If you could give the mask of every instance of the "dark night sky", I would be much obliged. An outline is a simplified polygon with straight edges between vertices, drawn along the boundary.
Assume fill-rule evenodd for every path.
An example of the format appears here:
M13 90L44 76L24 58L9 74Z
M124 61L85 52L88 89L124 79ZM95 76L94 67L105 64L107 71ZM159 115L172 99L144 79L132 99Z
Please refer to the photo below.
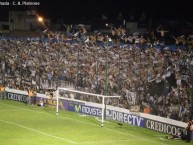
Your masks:
M185 0L181 1L177 0L67 0L30 0L40 2L40 6L0 6L0 18L1 20L5 19L8 15L8 10L18 10L35 9L41 14L51 19L51 20L55 20L58 18L62 18L67 21L78 19L84 17L88 18L99 17L104 14L110 18L116 17L120 11L124 16L128 16L129 12L135 10L136 15L138 15L145 11L147 16L151 16L154 18L167 18L179 20L188 20L193 22L193 16L191 0ZM0 2L7 1L5 0L0 0ZM11 2L15 0L6 0Z

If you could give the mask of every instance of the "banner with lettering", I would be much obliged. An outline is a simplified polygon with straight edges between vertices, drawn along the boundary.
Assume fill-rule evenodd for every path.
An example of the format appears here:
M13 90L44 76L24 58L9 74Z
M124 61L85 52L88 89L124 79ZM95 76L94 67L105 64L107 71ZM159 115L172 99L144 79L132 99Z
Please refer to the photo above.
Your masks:
M64 109L70 111L92 116L101 117L102 115L102 113L101 104L95 104L87 102L80 102L76 101L60 99L59 102L59 107L60 109ZM120 122L129 124L130 125L138 126L143 127L144 125L144 118L141 117L137 115L124 112L114 110L110 109L106 109L106 119L108 119ZM36 100L36 102L39 102L42 98L42 102L43 100L45 106L52 107L56 108L56 100L54 99L47 98L43 98L37 97Z
M179 126L173 125L175 124L170 124L169 122L167 123L160 122L155 120L147 119L149 118L144 118L144 128L146 128L156 131L168 134L170 134L175 135L179 132L177 131L184 130L184 128Z
M26 103L27 101L27 95L14 93L10 92L6 92L5 95L6 93L5 98L6 99L17 101Z

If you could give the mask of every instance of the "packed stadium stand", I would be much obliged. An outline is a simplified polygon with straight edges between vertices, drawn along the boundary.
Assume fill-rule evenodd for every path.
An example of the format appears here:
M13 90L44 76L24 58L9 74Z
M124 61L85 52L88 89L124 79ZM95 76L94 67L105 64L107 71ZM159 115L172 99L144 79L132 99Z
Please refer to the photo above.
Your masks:
M193 40L192 36L187 36L183 35L177 36L170 35L170 45L167 44L168 37L162 36L157 30L143 34L135 33L129 34L123 27L115 28L111 28L111 34L108 36L100 32L87 33L83 26L76 31L69 29L65 32L55 32L46 30L40 34L22 32L15 32L10 36L1 36L0 41L0 48L1 52L0 57L0 71L1 84L7 87L24 90L33 89L38 92L45 92L45 89L69 86L79 90L93 93L104 94L106 90L108 95L121 95L119 107L130 109L134 111L139 111L169 118L184 121L192 116L192 113L193 75ZM112 101L110 98L107 103Z

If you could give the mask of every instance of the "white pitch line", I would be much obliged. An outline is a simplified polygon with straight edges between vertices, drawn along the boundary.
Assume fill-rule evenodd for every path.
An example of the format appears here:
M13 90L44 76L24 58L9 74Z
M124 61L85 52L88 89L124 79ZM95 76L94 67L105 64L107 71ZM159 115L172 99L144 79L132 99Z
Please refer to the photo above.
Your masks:
M13 111L23 110L19 108L17 109L12 110L14 109L4 109L0 110L0 112L4 112L5 110L5 112L10 111L12 112Z
M117 132L121 134L128 135L132 137L135 137L137 142L137 140L142 140L148 142L153 142L157 144L167 145L169 144L159 142L157 141L150 140L145 138L143 138L139 136L139 137L135 135L129 134L124 132L118 131L120 130L115 130L110 128L106 128L106 129L111 130L115 132ZM140 134L139 133L139 135L140 135Z
M47 133L36 130L22 125L8 121L4 120L0 120L0 121L5 123L14 125L28 130L41 134L52 138L64 141L68 142L72 144L78 144L76 142L63 138L58 137Z
M0 101L0 104L7 106L9 106L15 108L20 108L20 109L29 111L41 114L51 115L50 116L54 117L57 115L49 113L45 112L39 112L39 110L35 110L34 107L32 111L32 109L29 109L21 107L14 106L7 104L1 103ZM69 119L72 120L86 124L88 124L94 126L99 127L99 125L91 123L86 122L79 120L74 119L69 117L61 116L58 117Z
M128 139L124 140L113 140L99 141L90 141L89 143L89 141L77 143L78 144L90 144L103 143L107 143L120 142L125 142L138 141L142 141L145 139Z
M160 137L161 140L167 140L165 139Z

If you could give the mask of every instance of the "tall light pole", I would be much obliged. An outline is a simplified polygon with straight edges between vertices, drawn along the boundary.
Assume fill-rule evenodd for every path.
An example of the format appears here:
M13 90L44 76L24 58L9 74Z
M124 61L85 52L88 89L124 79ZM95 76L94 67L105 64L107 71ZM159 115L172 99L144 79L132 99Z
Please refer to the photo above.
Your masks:
M118 92L116 89L116 94L117 92L120 96L121 94L121 75L120 77L121 71L121 61L122 61L120 56L121 54L121 52L120 41L118 47L117 45L118 51L118 76L119 74L118 79ZM118 104L118 108L120 103L120 99L119 97ZM116 81L117 81L117 80L116 79Z
M193 119L193 58L190 62L189 68L190 70L191 83L192 87L191 93L191 97L190 100L191 98L190 103L191 103L190 108L191 115L191 119Z
M79 73L80 69L80 55L79 57L80 53L80 49L79 51L80 48L77 46L76 48L78 49L77 60L77 69L76 82L76 87L77 91L79 87L78 88L79 82L79 75L80 71Z
M38 21L42 23L43 22L43 18L39 16L38 19Z
M107 97L108 93L108 51L109 43L109 39L107 35L107 43L105 51L105 85L104 89L105 87L104 91L104 95L106 95Z
M99 91L99 85L98 87L99 83L98 80L99 82L98 78L99 80L99 77L98 74L99 76L98 71L98 58L99 60L98 55L99 55L98 48L97 49L97 54L96 67L96 80L97 78L96 82L97 80L96 85L96 89L97 87L96 92L98 95Z
M43 17L39 16L37 16L38 26L37 27L39 30L41 26L42 28L42 24L44 28L44 21Z
M104 91L104 95L108 96L107 95L109 94L108 89L108 76L109 78L108 73L108 55L109 41L111 41L111 40L107 35L106 39L107 37L107 41L106 45L107 43L106 47L107 46L105 50L105 82ZM106 100L104 103L105 105L104 118L106 118Z
M39 73L38 71L39 75L39 79L38 82L39 86L38 90L40 94L40 92L41 88L40 90L41 84L40 85L41 81L41 77L40 79L41 75L40 76L41 72L41 68L40 70L41 65L40 67L41 59L41 55L40 48L38 48L38 64L39 62L38 66L39 64L38 69Z
M1 61L2 65L2 69L1 67L2 71L1 70L2 74L2 79L1 77L2 81L2 83L5 87L5 73L6 69L5 66L6 68L6 63L5 58L6 60L5 56L6 54L5 50L6 52L5 48L2 48L3 51L1 55L1 59L2 63Z
M43 28L44 29L48 29L48 27L45 22L45 19L41 16L38 15L37 18L37 20L40 25L38 25L39 30L40 29Z

